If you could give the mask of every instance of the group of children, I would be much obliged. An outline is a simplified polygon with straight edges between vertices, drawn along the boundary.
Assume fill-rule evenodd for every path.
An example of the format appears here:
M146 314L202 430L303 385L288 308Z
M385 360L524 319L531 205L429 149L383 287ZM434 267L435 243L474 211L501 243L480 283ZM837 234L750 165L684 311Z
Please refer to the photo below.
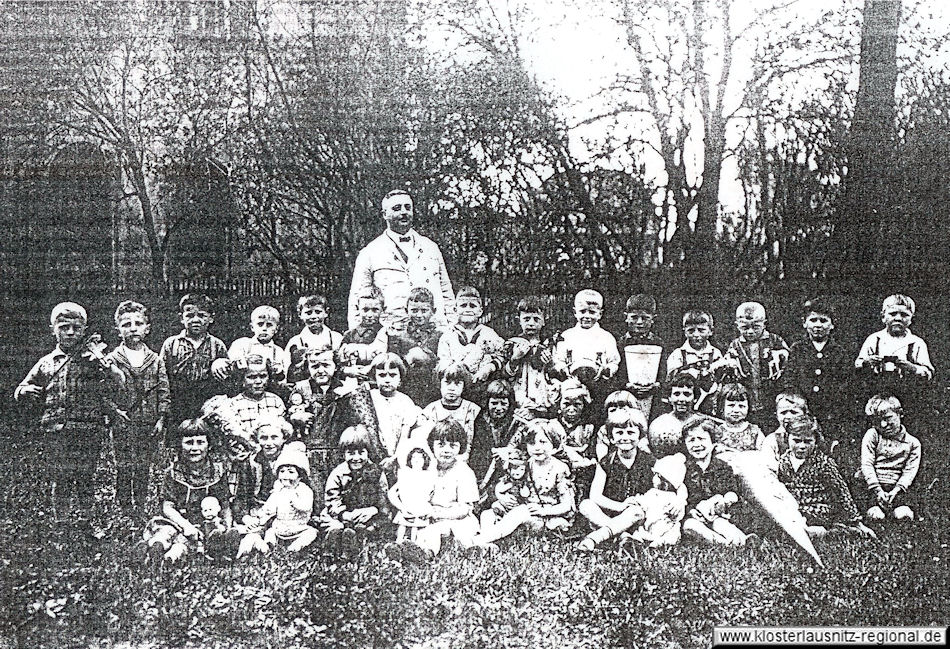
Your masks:
M464 547L489 547L518 530L572 537L583 552L613 538L623 547L676 544L684 534L702 542L735 545L754 543L769 529L729 462L736 453L756 453L793 495L813 537L839 530L872 535L865 522L915 518L914 480L920 464L921 444L904 426L904 407L913 407L933 373L926 343L909 331L915 302L895 294L882 303L883 330L870 335L854 360L834 338L836 312L820 298L803 307L804 339L790 346L766 327L766 310L755 301L736 309L737 336L724 353L710 343L715 323L709 313L691 309L682 318L685 342L664 356L655 378L632 380L630 346L664 347L653 328L657 302L649 295L633 295L625 304L626 331L618 339L600 326L604 300L595 290L581 290L573 302L577 326L548 337L542 303L531 296L518 302L519 334L506 340L484 323L479 291L467 286L457 294L458 322L444 329L433 324L434 298L426 288L413 288L405 305L388 305L374 288L359 296L360 325L342 335L327 328L328 304L323 296L300 297L297 311L304 328L283 348L274 343L282 316L268 305L250 312L250 335L227 345L208 332L216 314L208 296L188 294L178 303L182 332L165 340L157 354L145 344L151 325L143 304L122 301L114 313L120 344L107 354L98 335L88 336L84 307L67 301L54 307L49 321L57 348L39 360L16 389L15 398L42 402L40 453L56 513L69 512L69 495L76 494L81 510L91 507L94 468L103 444L111 438L116 460L116 499L125 512L144 521L150 467L172 452L158 489L161 505L145 525L139 550L153 561L174 561L192 551L227 560L282 547L297 552L319 541L333 553L353 557L370 537L396 558L423 559L437 554L448 536ZM861 424L850 407L860 398L869 423L860 445L849 443Z

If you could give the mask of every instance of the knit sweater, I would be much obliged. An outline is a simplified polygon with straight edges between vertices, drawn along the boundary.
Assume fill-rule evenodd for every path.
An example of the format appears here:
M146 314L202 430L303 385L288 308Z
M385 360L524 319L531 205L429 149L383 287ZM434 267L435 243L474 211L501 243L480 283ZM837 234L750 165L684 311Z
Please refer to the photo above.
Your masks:
M918 439L910 434L902 427L900 435L895 439L890 439L883 436L874 428L868 430L863 439L861 454L861 472L870 490L875 490L880 487L890 490L896 485L907 491L913 482L919 469L921 457L921 445Z

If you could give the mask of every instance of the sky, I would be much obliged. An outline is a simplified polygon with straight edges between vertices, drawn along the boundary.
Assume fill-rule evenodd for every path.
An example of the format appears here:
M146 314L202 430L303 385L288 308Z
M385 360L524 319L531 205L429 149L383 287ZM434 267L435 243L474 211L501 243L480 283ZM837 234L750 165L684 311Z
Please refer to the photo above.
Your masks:
M608 0L534 0L482 0L491 4L502 23L508 22L509 8L516 15L515 28L520 34L520 44L531 71L545 88L563 98L560 109L567 123L573 126L595 114L606 112L616 106L617 97L597 97L617 76L633 70L633 55L626 43L623 28L617 21L619 2ZM736 30L747 24L763 8L777 3L785 7L783 15L806 22L820 22L828 11L840 16L849 10L860 12L864 0L737 0L732 3L733 20ZM919 21L925 33L937 38L950 32L950 10L943 0L904 0L903 29ZM602 140L611 119L571 129L571 150L580 160L589 160L591 150L585 142ZM743 198L732 161L724 165L720 197L726 210L741 209ZM734 69L740 82L751 73L751 60L756 40L767 35L751 29L747 37L736 45ZM786 98L790 101L809 93L809 86L823 83L822 73L804 73L796 86L786 87ZM650 120L637 116L624 121L622 129L643 134L646 139L657 139ZM924 45L924 55L931 58L928 65L948 70L948 48L938 52ZM661 185L664 179L661 166L647 154L645 161L648 176ZM702 163L697 148L686 146L693 154L686 157L697 175ZM734 124L729 134L730 144L735 144L741 136L741 124ZM651 35L661 40L670 36L660 26ZM851 87L857 87L857 66L851 66ZM617 158L616 166L629 167L631 160ZM737 101L737 92L729 92L726 100ZM857 34L855 30L853 51L857 52ZM912 54L904 46L898 54ZM715 76L718 70L708 70Z

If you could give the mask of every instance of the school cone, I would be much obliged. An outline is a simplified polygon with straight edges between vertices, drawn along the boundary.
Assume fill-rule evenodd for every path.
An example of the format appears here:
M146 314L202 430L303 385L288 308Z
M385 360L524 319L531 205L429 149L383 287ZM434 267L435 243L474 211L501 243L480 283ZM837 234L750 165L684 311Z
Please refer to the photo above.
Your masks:
M804 518L799 511L798 504L785 486L763 461L760 451L743 451L737 452L722 453L719 457L728 464L739 479L747 495L803 550L820 566L825 567L807 532Z

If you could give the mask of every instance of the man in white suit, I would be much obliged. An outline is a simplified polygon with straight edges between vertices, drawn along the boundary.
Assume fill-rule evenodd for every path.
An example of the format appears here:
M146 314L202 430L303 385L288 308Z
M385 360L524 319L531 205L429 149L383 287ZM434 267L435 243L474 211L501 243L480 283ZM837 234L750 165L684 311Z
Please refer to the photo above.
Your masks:
M417 287L428 288L434 296L435 308L434 322L441 325L455 322L454 294L443 257L436 243L413 229L413 201L406 191L395 190L388 193L382 201L382 214L387 226L385 231L361 250L356 259L348 302L348 324L351 329L361 323L357 312L359 295L368 287L375 286L383 293L387 311L405 307L411 289Z

